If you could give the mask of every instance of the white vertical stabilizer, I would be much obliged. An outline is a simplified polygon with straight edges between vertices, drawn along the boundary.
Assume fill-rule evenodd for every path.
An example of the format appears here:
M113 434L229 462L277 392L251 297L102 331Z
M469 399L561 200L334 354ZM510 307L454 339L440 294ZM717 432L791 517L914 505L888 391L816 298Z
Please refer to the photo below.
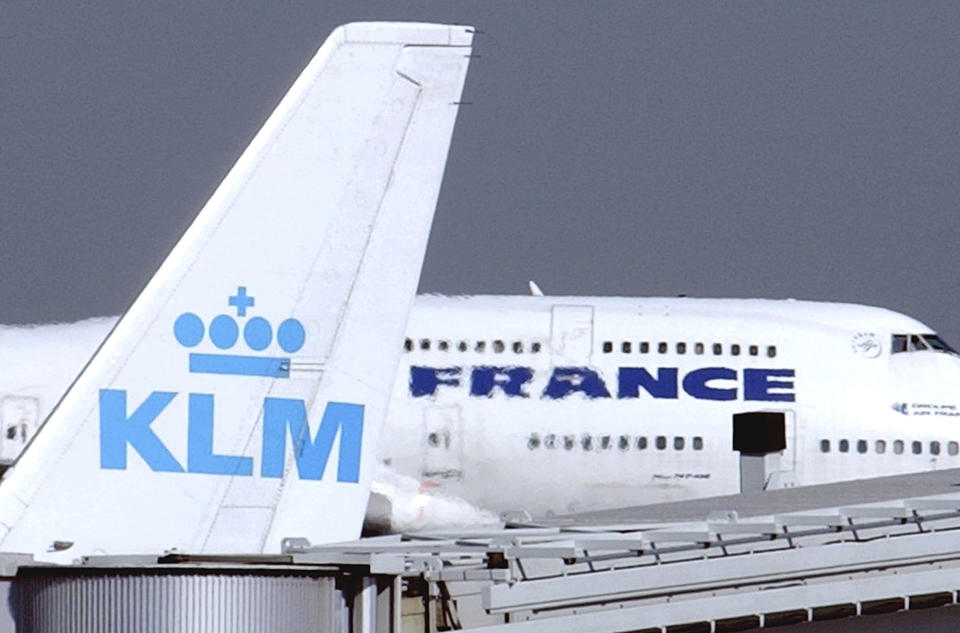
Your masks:
M123 317L0 486L0 550L29 552L49 561L95 553L155 553L173 548L193 552L278 552L282 537L305 537L317 543L358 537L368 497L376 448L429 233L469 58L472 28L395 22L344 25L333 32L288 92L128 312Z

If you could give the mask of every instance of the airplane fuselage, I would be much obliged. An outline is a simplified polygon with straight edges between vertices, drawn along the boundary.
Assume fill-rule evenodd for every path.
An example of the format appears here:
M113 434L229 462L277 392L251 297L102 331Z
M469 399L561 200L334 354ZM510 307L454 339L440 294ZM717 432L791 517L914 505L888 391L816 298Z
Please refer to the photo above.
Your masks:
M740 484L740 455L732 446L733 414L760 411L784 412L787 449L779 456L779 473L771 485L802 485L960 465L955 425L960 417L960 358L928 349L892 352L893 337L930 334L932 330L911 318L887 310L854 305L794 301L669 298L512 297L425 297L417 297L380 453L395 469L418 477L432 489L471 500L482 507L559 513L738 492Z
M381 461L431 492L459 497L488 510L527 510L534 514L569 512L738 492L740 485L740 455L731 444L734 414L761 411L783 413L786 443L768 486L800 485L960 466L957 425L960 414L960 357L938 348L930 328L909 317L888 310L856 305L797 301L719 299L489 296L467 297L420 296L413 311L379 449ZM2 329L0 339L5 359L45 357L43 363L6 364L36 369L1 373L2 457L13 458L113 324L112 318L65 325Z

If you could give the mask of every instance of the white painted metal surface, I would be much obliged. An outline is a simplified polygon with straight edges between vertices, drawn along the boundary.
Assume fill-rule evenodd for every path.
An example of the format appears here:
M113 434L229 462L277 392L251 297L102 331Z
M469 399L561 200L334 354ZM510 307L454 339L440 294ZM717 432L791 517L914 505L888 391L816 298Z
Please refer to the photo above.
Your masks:
M541 526L466 529L382 537L314 547L302 539L286 540L282 555L254 556L92 557L79 566L39 567L19 560L20 570L8 602L22 628L30 617L42 625L28 630L90 630L98 617L113 630L220 632L232 622L233 630L304 630L301 620L309 614L317 630L397 632L403 622L418 622L421 630L462 629L495 632L620 632L648 630L744 630L892 612L903 614L946 605L957 607L960 576L960 493L949 493L740 520L732 513L693 523ZM845 621L869 631L871 624L887 630L911 630L909 618L900 618L903 629L888 628L882 619ZM412 609L415 617L403 618L402 608ZM401 586L407 587L407 598L400 602Z
M130 310L125 315L0 486L0 548L66 560L94 552L160 552L172 548L201 552L277 552L283 536L306 536L324 541L358 537L367 501L377 442L400 351L398 346L415 292L468 62L473 29L459 26L373 23L347 25L336 30L318 51Z

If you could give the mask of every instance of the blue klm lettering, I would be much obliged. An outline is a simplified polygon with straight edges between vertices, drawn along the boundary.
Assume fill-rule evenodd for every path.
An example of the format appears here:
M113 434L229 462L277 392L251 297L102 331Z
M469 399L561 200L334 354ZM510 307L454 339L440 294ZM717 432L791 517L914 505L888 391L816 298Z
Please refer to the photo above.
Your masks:
M127 415L127 392L123 390L105 389L100 391L100 464L103 469L125 470L127 466L128 446L135 450L151 470L158 472L184 472L236 476L253 476L253 458L246 456L222 455L213 452L214 424L214 395L189 393L187 429L187 469L182 466L152 429L152 424L176 396L175 392L152 392L131 415ZM316 436L312 438L304 401L294 399L266 398L264 402L261 477L283 477L287 449L286 436L289 427L295 461L299 477L308 480L322 480L335 438L340 434L337 481L358 483L362 446L364 406L357 404L330 401L325 408Z
M341 433L337 480L343 482L358 482L362 442L363 406L349 403L331 402L326 407L315 438L311 442L304 401L278 398L266 398L264 405L264 430L261 475L265 477L283 477L286 442L286 429L290 429L298 473L301 479L318 480L322 478L338 429Z
M183 472L183 468L149 426L176 396L176 392L154 392L127 418L126 391L118 390L101 390L99 398L100 410L100 455L101 467L105 469L127 469L127 444L131 446L137 451L152 470L162 472Z

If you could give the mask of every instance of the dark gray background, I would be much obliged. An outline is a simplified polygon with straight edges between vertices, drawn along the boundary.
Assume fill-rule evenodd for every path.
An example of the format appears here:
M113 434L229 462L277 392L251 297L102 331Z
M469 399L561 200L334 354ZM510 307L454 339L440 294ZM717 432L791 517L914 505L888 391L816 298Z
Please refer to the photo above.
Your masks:
M131 302L326 35L339 23L367 18L467 22L481 29L461 109L420 290L447 293L525 293L527 279L536 279L548 294L589 294L795 297L882 305L913 314L960 344L956 263L960 106L960 3L849 2L757 3L530 3L368 2L217 6L103 1L87 7L4 3L0 14L0 322L40 322L119 313Z

